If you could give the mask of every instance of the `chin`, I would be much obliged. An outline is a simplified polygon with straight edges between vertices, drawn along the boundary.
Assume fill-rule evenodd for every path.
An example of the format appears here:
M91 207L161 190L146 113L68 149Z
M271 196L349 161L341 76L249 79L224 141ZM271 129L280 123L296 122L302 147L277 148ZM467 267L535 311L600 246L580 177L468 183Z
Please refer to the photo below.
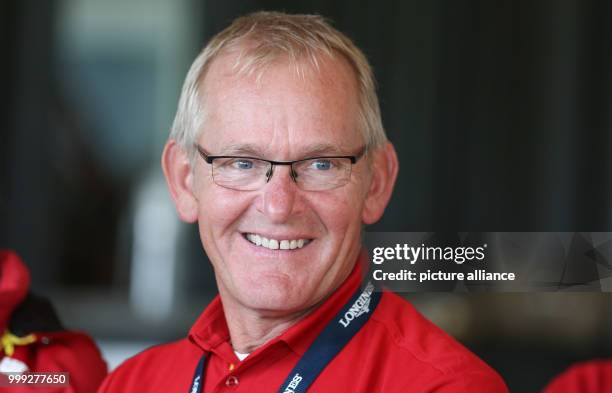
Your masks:
M249 308L260 310L292 312L298 311L308 307L308 299L309 292L304 290L301 286L295 286L285 276L283 280L275 277L266 277L253 284L241 293L242 302Z

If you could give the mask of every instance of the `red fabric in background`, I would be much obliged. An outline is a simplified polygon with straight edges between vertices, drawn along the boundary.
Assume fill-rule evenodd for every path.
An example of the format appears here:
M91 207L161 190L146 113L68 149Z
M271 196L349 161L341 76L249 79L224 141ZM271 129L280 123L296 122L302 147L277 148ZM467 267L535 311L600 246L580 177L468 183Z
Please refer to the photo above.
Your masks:
M552 380L552 381L543 391L543 393L599 393L612 392L612 360L594 360L574 365Z
M33 332L37 338L36 342L23 346L15 346L15 352L11 357L25 363L31 372L69 372L70 386L61 388L0 388L0 392L15 393L35 392L40 393L94 393L107 373L107 367L95 343L90 337L83 333L71 331L59 331L57 332ZM0 336L8 326L11 314L24 299L29 289L30 277L27 268L15 253L7 250L0 250ZM0 347L0 358L6 356Z

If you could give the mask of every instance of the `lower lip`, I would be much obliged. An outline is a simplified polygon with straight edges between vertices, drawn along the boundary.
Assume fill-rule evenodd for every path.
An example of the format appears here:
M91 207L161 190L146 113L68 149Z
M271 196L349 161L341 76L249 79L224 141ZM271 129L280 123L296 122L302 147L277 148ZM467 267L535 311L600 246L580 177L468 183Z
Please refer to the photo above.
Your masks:
M270 256L275 256L279 257L285 255L289 253L295 253L304 250L314 242L314 239L310 240L308 244L304 245L302 248L288 249L279 249L281 248L275 250L260 246L258 246L247 239L245 234L241 234L242 239L252 247L254 252L265 255Z

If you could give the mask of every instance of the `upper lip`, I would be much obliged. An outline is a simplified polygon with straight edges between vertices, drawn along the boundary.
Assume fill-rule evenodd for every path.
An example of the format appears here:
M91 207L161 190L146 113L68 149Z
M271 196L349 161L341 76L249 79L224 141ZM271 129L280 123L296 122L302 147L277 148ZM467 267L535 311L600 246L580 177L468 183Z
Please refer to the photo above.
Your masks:
M297 233L285 232L273 234L268 233L259 231L242 231L243 234L255 234L269 239L286 240L309 239L313 239L314 236Z

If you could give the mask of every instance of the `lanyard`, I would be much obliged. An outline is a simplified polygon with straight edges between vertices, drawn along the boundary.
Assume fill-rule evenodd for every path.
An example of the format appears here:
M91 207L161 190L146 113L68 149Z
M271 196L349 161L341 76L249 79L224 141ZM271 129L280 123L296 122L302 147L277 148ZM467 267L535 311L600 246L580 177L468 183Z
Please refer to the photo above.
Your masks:
M278 391L278 393L304 393L327 365L342 349L369 319L381 299L381 292L374 292L374 285L369 281L364 290L358 289L344 306L342 310L333 318L315 340L290 373ZM201 393L203 384L206 355L203 355L196 368L189 393Z

